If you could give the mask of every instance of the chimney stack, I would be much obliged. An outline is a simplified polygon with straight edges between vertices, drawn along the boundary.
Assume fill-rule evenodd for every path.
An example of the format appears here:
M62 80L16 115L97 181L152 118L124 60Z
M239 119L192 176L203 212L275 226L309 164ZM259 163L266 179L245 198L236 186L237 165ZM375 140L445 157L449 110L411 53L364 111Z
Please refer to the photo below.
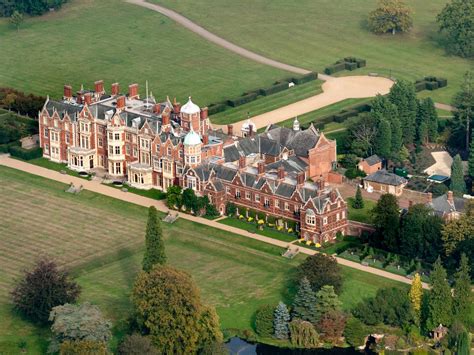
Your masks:
M432 194L433 193L429 192L427 194L427 203L432 203Z
M125 109L126 104L126 100L125 96L121 95L123 96L119 96L116 101L116 106L117 110L121 110Z
M245 168L246 166L246 157L244 156L240 156L239 159L239 169L241 170Z
M91 93L88 92L84 94L84 103L89 106L90 104L91 106L92 101L92 97Z
M137 83L129 85L129 99L134 99L139 98L139 88Z
M170 117L168 113L162 115L162 126L169 126L170 124Z
M283 180L285 177L285 170L283 166L281 164L278 168L277 175L278 173L278 180Z
M98 94L102 94L105 93L104 86L104 82L103 80L99 80L94 83L95 88L95 92Z
M69 85L64 85L64 97L62 98L69 100L72 98L72 87Z
M232 124L228 124L227 127L227 133L229 136L233 136L233 126Z
M203 120L207 118L208 118L208 108L206 107L202 108L201 109L201 115L200 113L201 120Z
M303 172L298 172L297 175L297 185L301 186L304 185L305 179L305 173Z
M204 134L203 137L203 143L204 145L208 145L209 143L209 138L208 134Z
M111 95L116 96L118 96L120 93L120 88L119 83L113 83L111 86Z
M161 105L160 103L156 103L153 108L153 113L158 114L160 114L161 110Z
M180 113L181 105L180 103L176 101L176 98L174 98L173 103L173 110L175 114L179 114Z
M265 163L263 161L259 161L257 167L258 171L258 175L261 176L263 176L265 173Z
M452 205L454 204L453 192L452 191L448 191L447 194L447 198L448 202Z
M250 124L248 129L249 131L248 130L248 135L249 137L253 137L254 134L253 129L253 125Z

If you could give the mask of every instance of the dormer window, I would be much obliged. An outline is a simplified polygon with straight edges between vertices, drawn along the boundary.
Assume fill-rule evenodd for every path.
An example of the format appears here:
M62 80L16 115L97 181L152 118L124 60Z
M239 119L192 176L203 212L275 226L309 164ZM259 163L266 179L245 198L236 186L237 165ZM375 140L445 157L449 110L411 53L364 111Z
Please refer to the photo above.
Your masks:
M306 218L305 220L307 225L315 226L316 224L316 216L313 210L312 209L308 209L306 212Z

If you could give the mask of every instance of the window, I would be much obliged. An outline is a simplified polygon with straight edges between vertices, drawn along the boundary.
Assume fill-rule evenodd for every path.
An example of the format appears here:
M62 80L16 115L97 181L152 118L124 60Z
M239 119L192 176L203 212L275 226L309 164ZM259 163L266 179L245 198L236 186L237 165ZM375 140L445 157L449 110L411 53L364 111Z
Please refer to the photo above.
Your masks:
M49 154L49 144L45 144L44 149L45 149L45 153L48 154Z
M194 190L196 189L196 178L194 177L188 176L187 179L187 187Z
M89 138L86 136L81 136L80 144L81 148L88 149L89 147Z
M256 202L260 202L260 198L259 194L255 194L255 200Z
M113 155L113 146L111 145L108 146L109 155Z
M284 204L284 209L285 211L289 211L289 205L286 201Z
M131 140L131 134L130 133L126 133L126 140L129 141Z
M179 152L179 158L182 159L184 155L184 153L182 149L180 149ZM157 149L158 151L158 147L157 145Z
M45 138L49 138L49 132L47 128L45 128L44 131L44 136Z
M309 208L306 212L306 224L314 226L316 223L316 217L314 211L310 209Z
M129 155L130 155L131 151L130 145L128 144L125 145L126 149L126 154Z
M117 155L121 154L120 150L120 146L115 146L115 154Z
M277 199L274 201L275 207L279 209L280 207L280 201Z
M119 133L115 133L114 138L116 141L120 140L120 134Z
M345 215L345 211L342 211L342 218L343 220L346 216Z
M226 194L230 194L230 187L226 186L225 189Z
M64 128L67 132L69 129L69 124L67 123L64 124Z
M56 120L54 120L54 127L56 127L57 129L58 125L58 121Z
M265 207L269 207L270 206L270 202L268 198L265 197L264 200L264 205Z
M69 144L70 142L70 137L68 133L66 133L65 136L65 140L66 144Z
M167 155L170 156L171 156L172 152L172 150L170 146L168 146L167 149Z
M328 221L328 219L329 218L325 217L323 219L323 225L327 225Z
M336 215L336 221L339 221L340 219L340 215L338 212Z
M122 174L121 173L122 169L121 168L121 163L119 162L117 163L115 163L115 171L116 175Z
M98 137L98 147L102 147L103 145L103 138L102 137Z
M109 140L113 140L113 133L111 132L109 132L108 137Z
M138 156L138 152L136 147L133 147L133 157L137 157Z
M45 115L43 118L43 124L45 124L46 126L47 122L47 118Z
M248 201L249 200L251 199L251 195L250 192L246 191L245 193L245 197Z
M141 155L141 163L143 163L149 165L150 163L149 154L145 152L142 152Z
M241 196L241 193L239 189L236 189L235 197L238 198L242 197Z

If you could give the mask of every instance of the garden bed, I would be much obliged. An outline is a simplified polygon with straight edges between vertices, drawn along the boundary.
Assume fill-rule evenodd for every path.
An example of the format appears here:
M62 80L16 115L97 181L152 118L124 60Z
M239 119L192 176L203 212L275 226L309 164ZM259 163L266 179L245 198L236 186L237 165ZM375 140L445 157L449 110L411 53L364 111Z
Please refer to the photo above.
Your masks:
M260 227L263 229L260 229L258 224L253 220L249 222L246 220L233 217L229 217L219 221L219 223L242 229L247 231L251 233L255 233L261 235L272 238L287 242L291 242L297 240L297 235L294 233L290 233L276 230L276 229L267 225L261 225Z

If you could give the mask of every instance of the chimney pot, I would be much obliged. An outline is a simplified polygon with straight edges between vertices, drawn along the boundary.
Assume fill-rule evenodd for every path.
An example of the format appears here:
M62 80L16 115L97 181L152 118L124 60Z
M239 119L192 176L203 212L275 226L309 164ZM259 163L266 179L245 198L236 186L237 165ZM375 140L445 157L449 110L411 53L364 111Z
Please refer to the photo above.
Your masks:
M72 97L72 87L69 85L64 85L64 98L67 99L71 99Z
M281 164L278 168L278 180L283 180L285 177L285 170L283 166Z
M118 110L122 110L124 109L126 104L126 100L125 96L121 96L117 98L117 102L116 107Z
M209 136L206 134L204 134L203 137L203 143L204 145L208 145L209 143Z
M228 124L227 127L227 133L229 136L233 136L233 126L232 124Z
M297 184L301 186L302 185L304 184L305 178L305 173L303 172L298 172L297 175Z
M111 94L114 96L118 96L120 93L120 88L119 83L113 83L111 86Z
M95 87L95 92L101 94L105 92L104 87L104 82L103 80L99 80L94 83Z
M139 94L138 92L139 88L137 83L129 85L129 98L132 99L139 98Z
M88 92L84 94L84 103L88 105L91 105L92 101L92 98L91 93Z
M201 116L200 114L201 120L207 119L208 117L208 108L206 107L202 108L201 109Z
M180 112L181 104L178 102L176 102L176 98L175 97L173 104L173 110L175 114L179 114Z

